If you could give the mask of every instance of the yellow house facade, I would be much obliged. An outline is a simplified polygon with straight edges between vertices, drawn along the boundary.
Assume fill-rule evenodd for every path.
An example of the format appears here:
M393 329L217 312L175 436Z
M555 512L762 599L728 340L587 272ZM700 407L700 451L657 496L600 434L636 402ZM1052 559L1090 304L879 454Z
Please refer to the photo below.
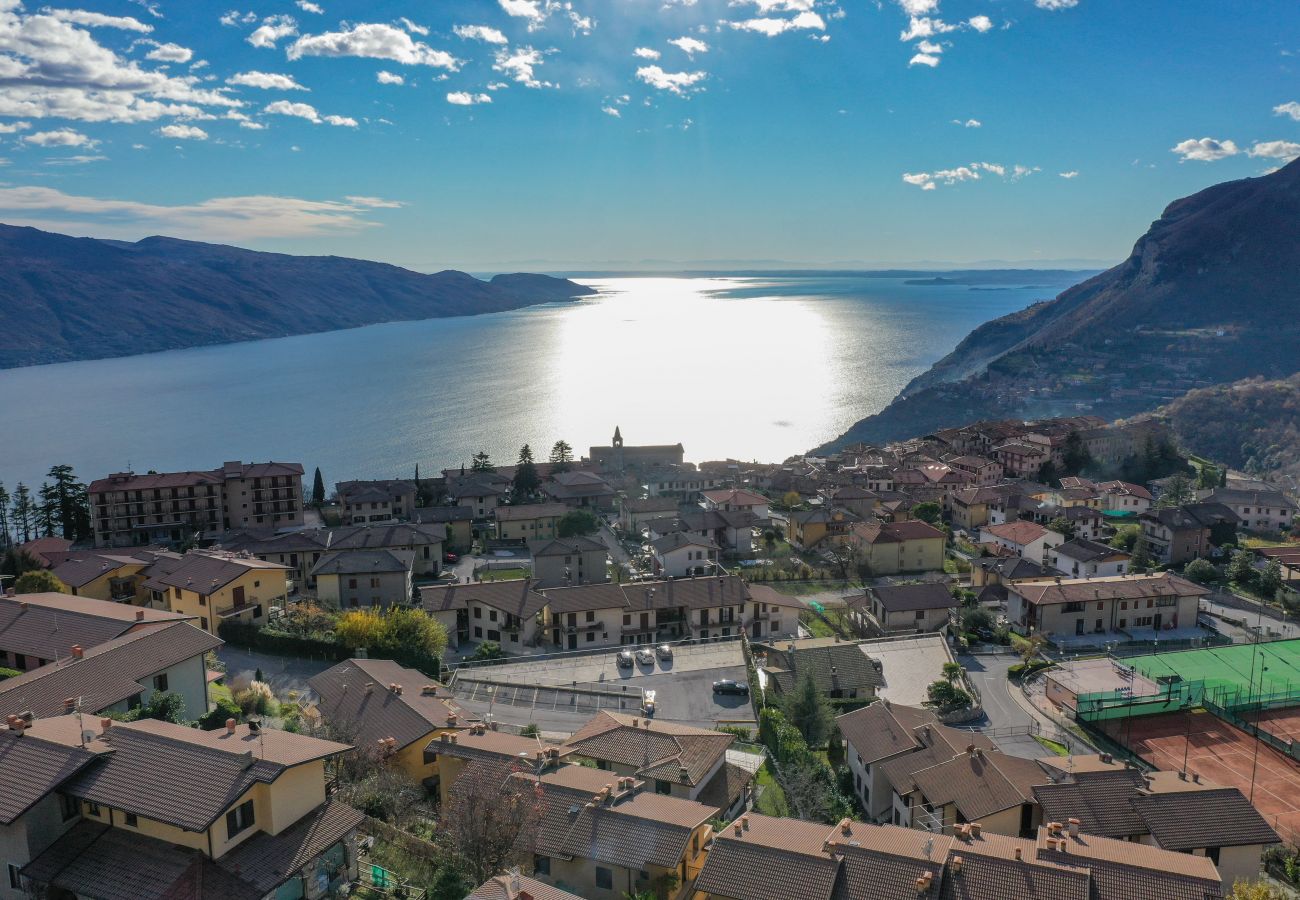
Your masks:
M942 530L918 520L901 522L858 523L853 527L850 538L859 556L859 561L867 563L873 576L915 572L942 571L944 562L946 537Z
M286 604L289 591L289 570L286 566L257 559L251 556L201 551L192 551L165 568L155 564L143 586L153 592L155 605L164 605L173 612L194 617L201 628L215 634L221 622L228 619L257 623L265 621L271 606Z

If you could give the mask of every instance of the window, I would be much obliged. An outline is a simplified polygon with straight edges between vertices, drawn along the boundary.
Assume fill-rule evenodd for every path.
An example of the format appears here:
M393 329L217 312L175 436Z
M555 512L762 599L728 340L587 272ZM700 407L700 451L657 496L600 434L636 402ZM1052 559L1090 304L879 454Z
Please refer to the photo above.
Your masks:
M477 640L482 638L482 628L479 626L474 626L474 636Z
M78 816L80 812L80 803L75 797L60 793L58 797L61 821L66 822Z
M474 609L474 618L478 619L482 619L482 608L477 606Z
M551 871L550 862L550 857L538 855L534 857L534 875L549 876Z
M669 795L671 792L671 784L669 781L661 779L656 779L655 784L655 794Z
M136 814L132 813L124 813L124 824L129 827L138 827L138 819Z
M489 611L489 620L495 623L498 619L498 612L494 609Z
M595 869L595 881L598 888L609 890L612 889L612 870L598 865Z
M9 887L15 890L22 890L22 885L19 867L11 863L7 867L8 871Z
M586 610L586 616L585 620L588 622L595 622L595 615L594 610Z
M168 675L164 672L153 677L153 685L155 690L161 692L166 692L168 689Z
M226 814L227 839L229 839L254 825L255 820L254 811L254 804L252 800L248 800Z
M92 802L87 802L86 807L86 811L88 815L98 817L102 814L100 806L96 803Z
M200 606L207 606L207 595L199 594L198 601Z
M208 619L205 617L201 617L200 622L201 620L201 628L206 631L209 627L208 623Z
M586 633L586 638L587 642L594 642L595 638L595 632L590 632L590 631Z
M348 578L348 585L349 589L356 589L358 584L357 579L355 578Z

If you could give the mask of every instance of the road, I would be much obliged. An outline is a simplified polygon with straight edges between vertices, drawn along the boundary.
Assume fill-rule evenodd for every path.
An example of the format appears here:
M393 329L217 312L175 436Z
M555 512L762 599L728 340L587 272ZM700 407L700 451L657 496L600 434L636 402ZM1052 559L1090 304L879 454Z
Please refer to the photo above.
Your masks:
M968 677L980 692L985 714L984 722L973 723L981 732L1012 728L1027 728L1035 722L1034 718L1009 692L1020 689L1007 679L1008 668L1021 660L1017 655L963 656L958 660L966 669ZM989 735L996 745L1007 754L1029 758L1037 758L1048 754L1045 748L1027 733L1014 735Z
M1253 600L1229 593L1215 592L1201 602L1201 610L1234 619L1244 619L1247 626L1254 627L1261 624L1265 629L1279 632L1282 636L1290 638L1300 637L1300 626L1284 619L1281 612L1270 607L1266 607ZM1244 641L1250 639L1244 629L1225 624L1219 629L1234 639Z

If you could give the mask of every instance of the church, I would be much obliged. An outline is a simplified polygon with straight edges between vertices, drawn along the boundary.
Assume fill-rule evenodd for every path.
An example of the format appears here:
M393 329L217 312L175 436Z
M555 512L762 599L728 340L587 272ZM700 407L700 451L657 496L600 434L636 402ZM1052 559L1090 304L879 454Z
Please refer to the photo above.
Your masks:
M625 446L619 427L616 426L611 444L607 446L592 446L589 450L589 461L605 471L624 471L628 469L642 469L669 466L681 466L684 460L684 449L682 444L668 445Z

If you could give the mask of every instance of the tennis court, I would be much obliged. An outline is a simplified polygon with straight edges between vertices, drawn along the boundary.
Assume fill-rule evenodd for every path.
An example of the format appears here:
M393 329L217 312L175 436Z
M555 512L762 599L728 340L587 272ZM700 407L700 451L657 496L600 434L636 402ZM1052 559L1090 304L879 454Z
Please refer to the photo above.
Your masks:
M1300 709L1294 708L1288 708L1270 709L1257 712L1246 712L1240 713L1241 718L1256 725L1261 731L1265 731L1284 742L1289 741L1294 743L1300 740Z
M1133 657L1122 661L1152 680L1177 674L1184 682L1204 682L1207 692L1240 692L1243 698L1248 694L1283 694L1294 690L1300 693L1300 639L1256 644L1244 644Z
M1237 787L1246 797L1252 797L1252 772L1254 781L1253 804L1271 825L1290 842L1300 841L1300 765L1251 736L1207 712L1196 710L1188 712L1136 717L1106 722L1104 731L1114 739L1162 770L1182 770L1186 759L1186 771L1218 785ZM1296 727L1300 729L1300 717L1296 718Z

